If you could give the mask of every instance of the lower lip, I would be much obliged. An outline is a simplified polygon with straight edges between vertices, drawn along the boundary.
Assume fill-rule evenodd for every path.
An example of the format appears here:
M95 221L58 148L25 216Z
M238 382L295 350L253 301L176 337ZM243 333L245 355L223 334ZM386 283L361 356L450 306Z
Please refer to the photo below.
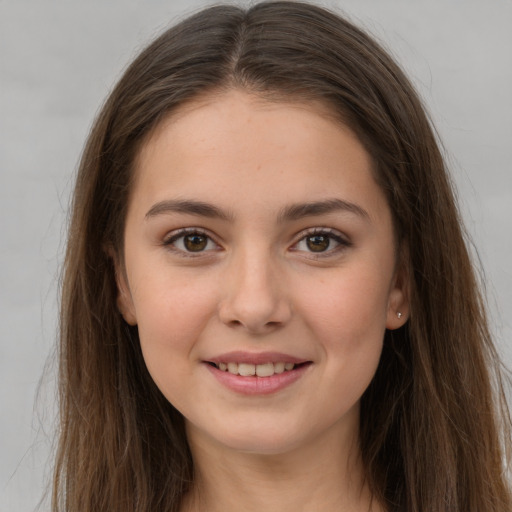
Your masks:
M246 395L265 395L275 393L289 386L301 378L310 366L310 364L304 364L292 370L266 377L250 376L246 377L233 374L227 371L221 371L216 367L209 364L205 363L208 369L217 380L226 387L235 392Z

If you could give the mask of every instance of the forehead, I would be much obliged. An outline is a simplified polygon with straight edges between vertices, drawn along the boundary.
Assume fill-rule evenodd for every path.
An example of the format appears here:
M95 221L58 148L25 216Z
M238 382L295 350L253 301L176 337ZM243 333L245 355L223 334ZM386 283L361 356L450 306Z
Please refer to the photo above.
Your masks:
M270 101L239 91L230 92L202 97L183 106L160 124L143 145L137 159L133 195L162 200L171 195L198 196L203 199L234 202L233 192L236 188L236 199L250 203L253 199L261 204L289 197L298 201L314 200L332 196L334 191L345 195L376 196L382 195L373 178L373 161L353 132L335 118L321 102L282 102Z
M154 128L145 139L137 156L136 167L141 168L144 162L154 149L172 138L176 144L181 143L183 148L201 143L201 149L205 149L205 142L210 141L212 150L215 143L224 138L221 142L226 144L237 137L239 143L244 137L246 143L266 135L267 144L271 140L286 150L294 139L299 147L303 136L310 138L314 131L321 129L325 132L342 131L353 139L360 146L360 142L342 119L342 115L331 105L323 101L297 96L288 96L278 93L262 95L235 89L211 91L197 96L177 107ZM284 132L280 130L285 125L288 129Z

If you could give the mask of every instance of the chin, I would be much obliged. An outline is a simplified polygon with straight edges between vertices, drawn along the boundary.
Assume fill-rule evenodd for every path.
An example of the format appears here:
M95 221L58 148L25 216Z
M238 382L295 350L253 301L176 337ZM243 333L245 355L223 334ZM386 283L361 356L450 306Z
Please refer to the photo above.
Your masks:
M296 447L300 445L300 442L293 442L288 438L283 440L282 435L276 438L264 437L260 436L257 438L253 437L249 439L246 438L242 439L239 438L226 440L225 446L230 449L242 453L267 456L281 455L293 451Z
M204 440L209 439L211 443L212 439L220 448L234 451L242 453L262 455L277 455L289 452L301 445L301 442L306 442L306 436L301 436L292 426L277 425L268 425L254 424L247 426L239 425L235 428L231 425L224 426L221 431L205 430L189 426L188 430L189 442L196 444L201 436Z

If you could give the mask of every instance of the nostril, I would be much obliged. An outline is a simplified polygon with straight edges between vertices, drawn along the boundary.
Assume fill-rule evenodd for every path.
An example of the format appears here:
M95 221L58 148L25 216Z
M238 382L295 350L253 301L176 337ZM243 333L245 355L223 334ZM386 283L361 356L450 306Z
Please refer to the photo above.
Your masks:
M282 322L274 321L270 321L265 323L259 324L249 322L245 322L238 320L230 320L227 325L233 328L237 329L242 328L254 333L258 333L262 334L279 329L283 324Z
M234 328L243 328L251 332L262 334L278 329L287 324L291 315L291 310L290 305L280 300L274 300L270 301L268 297L260 297L256 295L254 296L235 296L220 302L218 308L219 319L227 326Z

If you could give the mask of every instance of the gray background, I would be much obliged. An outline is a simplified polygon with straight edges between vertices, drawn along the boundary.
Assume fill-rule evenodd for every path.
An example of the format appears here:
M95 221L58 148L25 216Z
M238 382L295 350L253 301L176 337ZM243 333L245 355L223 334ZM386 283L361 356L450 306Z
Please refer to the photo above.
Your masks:
M77 160L95 112L125 65L150 37L178 18L211 1L114 1L0 0L0 326L0 512L32 511L42 494L44 479L51 473L48 458L52 443L52 425L55 412L55 370L51 356L56 331L58 270L63 254L67 205ZM391 50L415 82L432 115L446 147L447 156L460 193L461 207L468 229L477 246L485 273L493 326L507 364L512 367L512 273L511 269L512 159L512 2L508 0L337 0L322 3L345 11L352 19L370 30Z

